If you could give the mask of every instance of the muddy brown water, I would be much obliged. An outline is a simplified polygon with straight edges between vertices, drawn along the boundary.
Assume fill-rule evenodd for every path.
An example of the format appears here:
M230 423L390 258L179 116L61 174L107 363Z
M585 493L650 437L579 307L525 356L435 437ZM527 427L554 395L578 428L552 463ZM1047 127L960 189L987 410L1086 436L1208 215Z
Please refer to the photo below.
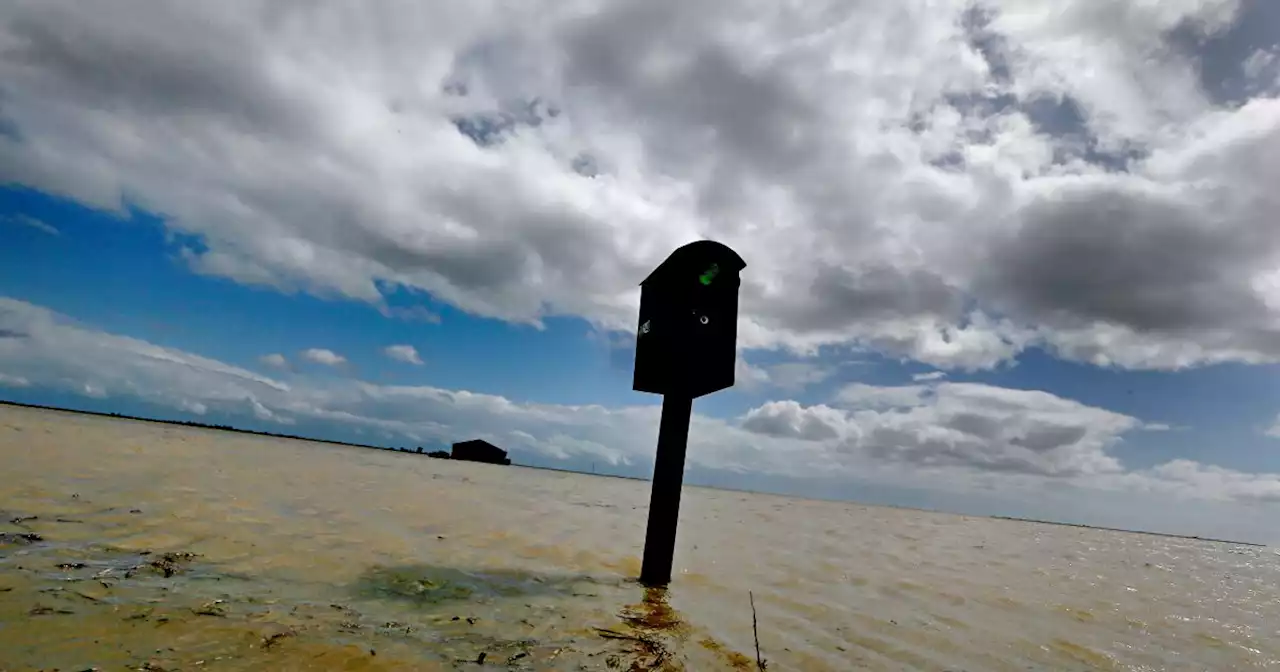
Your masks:
M1270 549L695 488L685 491L674 582L666 594L636 585L647 504L648 483L511 467L456 463L419 456L30 409L0 408L0 670L752 670L756 655L748 593L754 593L760 648L770 670L1280 670L1280 556Z

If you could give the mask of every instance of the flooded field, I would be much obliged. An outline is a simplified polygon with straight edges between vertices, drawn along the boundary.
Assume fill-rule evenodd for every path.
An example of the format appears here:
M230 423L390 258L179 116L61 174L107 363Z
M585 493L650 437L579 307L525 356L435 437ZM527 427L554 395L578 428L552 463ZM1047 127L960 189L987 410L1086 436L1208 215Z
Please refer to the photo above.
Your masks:
M754 670L757 662L749 593L754 593L760 651L770 670L1239 670L1280 668L1280 556L1270 549L693 488L685 492L674 582L666 594L635 584L644 531L648 483L520 468L457 463L420 456L0 406L0 670L680 670Z

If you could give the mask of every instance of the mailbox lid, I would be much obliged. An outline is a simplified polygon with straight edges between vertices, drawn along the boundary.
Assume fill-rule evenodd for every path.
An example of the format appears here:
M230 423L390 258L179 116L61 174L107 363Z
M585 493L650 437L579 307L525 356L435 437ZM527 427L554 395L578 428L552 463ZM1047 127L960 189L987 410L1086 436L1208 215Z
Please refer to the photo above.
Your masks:
M736 290L738 275L747 265L735 251L720 243L709 240L702 240L687 244L677 249L641 282L641 286L651 286L668 288L673 284L681 284L687 282L697 285L712 286L718 281L733 281Z

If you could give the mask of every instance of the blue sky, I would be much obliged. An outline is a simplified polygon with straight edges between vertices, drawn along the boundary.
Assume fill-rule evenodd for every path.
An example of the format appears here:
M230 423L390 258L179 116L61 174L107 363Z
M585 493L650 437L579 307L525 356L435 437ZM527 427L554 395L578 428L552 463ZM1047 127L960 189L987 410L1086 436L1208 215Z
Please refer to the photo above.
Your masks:
M693 482L981 513L1020 515L1276 540L1269 519L1280 507L1280 234L1273 229L1280 153L1280 35L1257 30L1266 6L1210 2L1126 9L1116 18L1068 1L1059 15L994 0L983 11L851 8L853 24L895 30L902 49L796 21L761 24L775 60L762 68L750 49L717 32L747 15L613 2L585 22L567 10L520 18L489 12L411 20L390 5L353 18L324 3L297 11L301 35L264 13L169 5L151 14L87 23L70 2L25 3L0 11L0 37L13 47L0 68L0 362L0 399L189 419L382 445L432 445L483 435L511 450L517 462L647 477L661 399L630 390L638 283L673 248L701 237L727 242L745 257L737 386L696 401L689 470ZM93 60L64 58L73 29L99 47ZM327 31L356 17L361 28L340 36Z

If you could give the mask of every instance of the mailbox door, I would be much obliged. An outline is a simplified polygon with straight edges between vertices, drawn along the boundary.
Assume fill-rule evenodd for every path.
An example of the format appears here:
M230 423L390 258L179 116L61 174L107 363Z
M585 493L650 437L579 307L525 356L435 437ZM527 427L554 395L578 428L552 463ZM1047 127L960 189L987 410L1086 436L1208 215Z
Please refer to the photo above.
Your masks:
M686 303L660 286L647 286L642 289L640 317L637 329L636 359L634 369L633 390L659 394L667 394L681 390L681 378L684 371L684 346L688 321L679 319Z
M734 384L736 356L737 300L739 282L737 278L722 278L719 282L696 291L689 312L690 337L689 342L688 391L694 398L730 387Z

